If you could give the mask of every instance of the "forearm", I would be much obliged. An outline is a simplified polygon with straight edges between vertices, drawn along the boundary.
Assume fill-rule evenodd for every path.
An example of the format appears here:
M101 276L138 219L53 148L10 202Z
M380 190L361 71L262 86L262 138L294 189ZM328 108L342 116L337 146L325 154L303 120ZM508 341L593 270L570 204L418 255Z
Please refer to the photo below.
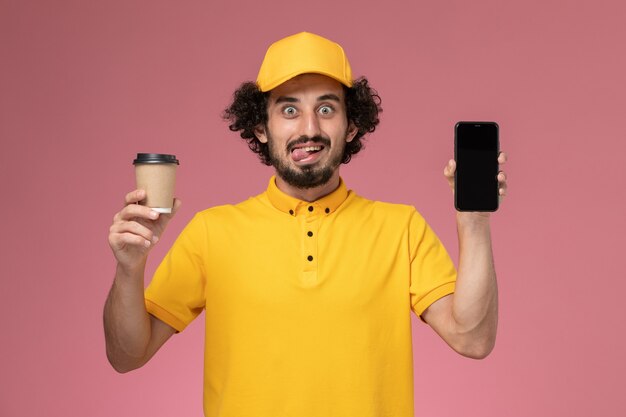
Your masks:
M498 297L496 275L493 260L490 230L489 214L483 213L473 213L457 212L457 224L459 240L459 262L457 282L453 300L451 313L457 336L462 349L468 351L469 356L484 356L492 350L496 337L498 314Z
M131 370L143 365L151 335L151 329L150 318L145 308L143 279L145 263L132 270L126 270L118 265L114 282L105 304L104 313L104 322L107 356L113 367L120 372Z

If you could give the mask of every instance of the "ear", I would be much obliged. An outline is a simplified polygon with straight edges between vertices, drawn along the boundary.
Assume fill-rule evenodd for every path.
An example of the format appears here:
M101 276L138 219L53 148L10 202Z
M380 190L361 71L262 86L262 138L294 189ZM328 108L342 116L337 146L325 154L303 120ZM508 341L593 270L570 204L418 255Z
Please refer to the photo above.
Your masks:
M256 137L260 142L264 144L268 142L268 139L266 133L265 127L264 125L260 125L255 128L254 132Z
M358 132L358 129L352 121L350 121L349 124L347 131L346 138L346 142L351 142L354 138Z

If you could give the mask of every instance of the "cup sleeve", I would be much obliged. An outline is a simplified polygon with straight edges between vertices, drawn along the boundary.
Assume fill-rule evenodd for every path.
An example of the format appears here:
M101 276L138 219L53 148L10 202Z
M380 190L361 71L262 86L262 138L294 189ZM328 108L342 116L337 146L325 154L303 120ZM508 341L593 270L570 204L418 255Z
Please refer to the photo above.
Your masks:
M454 265L447 251L435 233L416 210L412 216L409 224L410 270L410 297L411 307L415 314L421 318L421 314L433 303L439 299L454 292L457 273Z
M174 328L177 332L181 332L201 313L205 306L205 295L206 279L203 255L206 251L207 243L207 228L201 216L197 214L183 230L157 269L145 292L145 300L147 311L151 314Z

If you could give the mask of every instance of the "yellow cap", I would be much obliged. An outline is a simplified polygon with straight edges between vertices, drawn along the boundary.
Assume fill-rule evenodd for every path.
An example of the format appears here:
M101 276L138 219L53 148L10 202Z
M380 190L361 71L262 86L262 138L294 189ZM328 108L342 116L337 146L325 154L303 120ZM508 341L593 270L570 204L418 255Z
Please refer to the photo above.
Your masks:
M274 43L268 48L257 78L257 84L263 93L268 91L296 76L307 73L315 73L325 75L332 78L349 87L352 87L352 74L350 65L342 47L338 44L320 36L306 32L303 32L284 38Z

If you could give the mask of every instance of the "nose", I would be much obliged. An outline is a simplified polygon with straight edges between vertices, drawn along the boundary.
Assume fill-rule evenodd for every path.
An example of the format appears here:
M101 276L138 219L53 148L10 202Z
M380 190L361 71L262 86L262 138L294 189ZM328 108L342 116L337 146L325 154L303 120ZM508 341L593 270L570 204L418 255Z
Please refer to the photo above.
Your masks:
M304 136L313 137L321 135L321 129L320 124L317 113L314 111L307 111L301 119L301 135Z

